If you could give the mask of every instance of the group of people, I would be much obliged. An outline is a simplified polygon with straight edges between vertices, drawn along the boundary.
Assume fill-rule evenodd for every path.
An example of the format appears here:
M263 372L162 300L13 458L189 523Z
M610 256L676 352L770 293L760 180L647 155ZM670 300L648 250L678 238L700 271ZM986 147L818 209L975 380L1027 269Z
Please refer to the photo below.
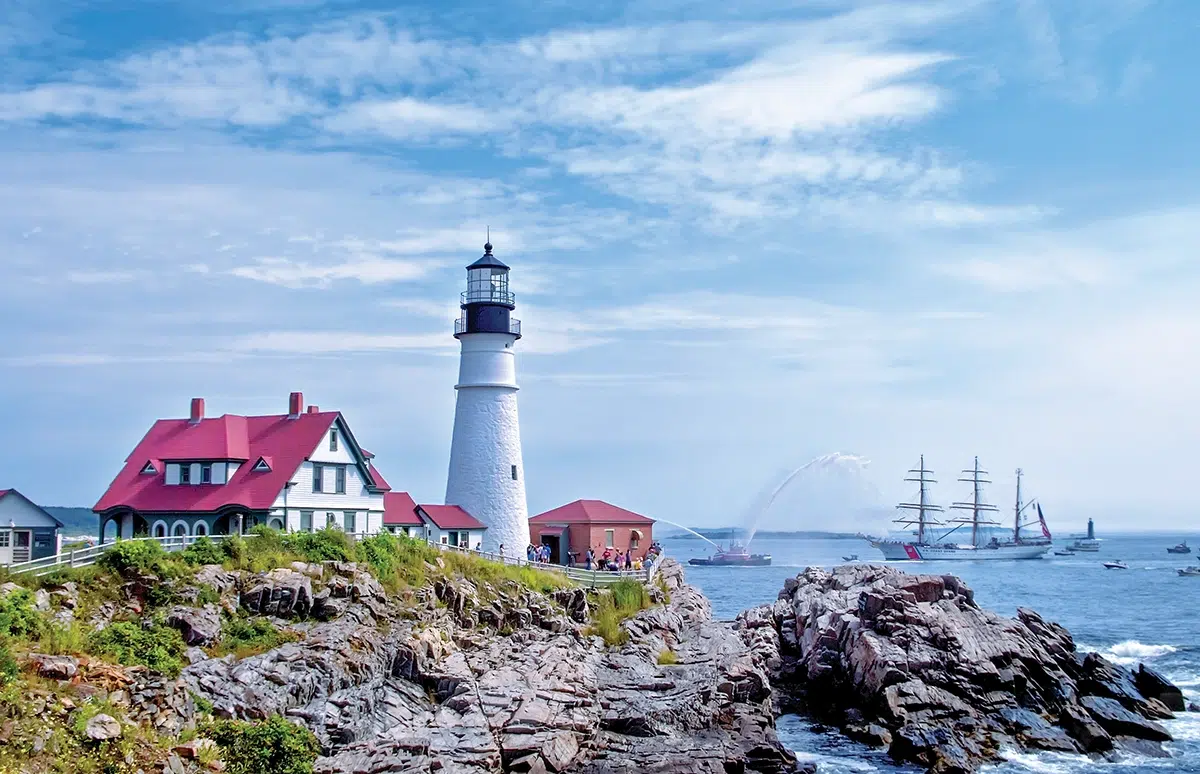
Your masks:
M627 570L641 570L649 568L660 556L662 552L661 544L655 541L650 546L644 558L634 556L631 548L623 552L614 548L606 548L598 554L596 548L589 548L584 555L584 568L590 570L622 571ZM526 550L527 562L544 564L553 562L551 547L547 544L536 545L529 543ZM568 567L577 567L579 563L578 553L568 552Z
M543 563L549 563L551 559L551 553L550 546L546 544L535 546L531 543L527 547L526 555L528 562Z

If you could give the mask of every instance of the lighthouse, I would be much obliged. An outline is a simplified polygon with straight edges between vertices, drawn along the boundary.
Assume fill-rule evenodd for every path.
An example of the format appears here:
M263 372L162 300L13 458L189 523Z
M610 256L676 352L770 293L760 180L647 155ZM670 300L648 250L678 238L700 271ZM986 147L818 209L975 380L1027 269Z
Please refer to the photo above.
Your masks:
M509 267L495 257L489 240L484 246L484 255L467 267L467 288L461 295L461 316L456 321L454 334L461 346L455 417L445 503L460 506L488 526L484 538L484 551L497 552L502 544L507 556L522 556L529 539L528 518L518 416L514 344L521 338L520 321L512 317L516 301L509 289Z

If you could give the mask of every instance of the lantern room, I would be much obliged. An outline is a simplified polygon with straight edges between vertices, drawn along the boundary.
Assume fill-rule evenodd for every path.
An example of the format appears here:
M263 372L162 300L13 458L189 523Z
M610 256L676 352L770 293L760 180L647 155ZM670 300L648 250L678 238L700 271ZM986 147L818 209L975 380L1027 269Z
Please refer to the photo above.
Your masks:
M492 254L492 246L490 241L484 245L485 252L482 257L467 267L467 290L461 294L462 315L455 323L455 337L472 333L504 333L520 337L520 321L511 318L510 313L515 307L515 297L509 288L509 267Z

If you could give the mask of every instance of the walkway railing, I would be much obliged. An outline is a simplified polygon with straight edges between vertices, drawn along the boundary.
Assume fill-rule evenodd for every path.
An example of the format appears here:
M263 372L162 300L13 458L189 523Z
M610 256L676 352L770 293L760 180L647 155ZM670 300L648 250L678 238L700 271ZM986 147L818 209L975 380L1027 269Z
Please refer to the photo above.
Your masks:
M663 558L662 553L649 566L639 570L624 570L620 571L592 570L546 563L530 562L526 558L473 550L464 547L426 541L430 545L444 551L450 551L511 566L528 567L538 570L559 573L579 585L595 588L609 585L623 579L634 579L648 584L652 583ZM12 574L28 574L38 578L62 568L78 568L95 564L104 553L117 543L107 543L59 553L55 555L3 567ZM202 536L188 535L182 536L127 538L117 542L153 541L159 543L166 552L181 551L203 538L219 542L229 536L225 535L212 535ZM348 533L351 538L358 540L380 533ZM255 534L251 533L241 537L253 538Z

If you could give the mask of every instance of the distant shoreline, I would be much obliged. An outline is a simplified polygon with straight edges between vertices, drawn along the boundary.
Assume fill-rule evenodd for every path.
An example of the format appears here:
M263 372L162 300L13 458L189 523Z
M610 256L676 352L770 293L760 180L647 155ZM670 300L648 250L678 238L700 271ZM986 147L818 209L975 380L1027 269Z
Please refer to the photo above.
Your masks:
M848 540L857 540L862 538L856 533L849 533L818 531L782 531L760 530L754 533L754 538L814 538ZM731 534L739 538L745 536L745 530L719 529L698 529L697 532L709 539L723 539L728 540ZM659 539L684 540L694 540L701 539L697 535L686 532L673 533L660 534Z

